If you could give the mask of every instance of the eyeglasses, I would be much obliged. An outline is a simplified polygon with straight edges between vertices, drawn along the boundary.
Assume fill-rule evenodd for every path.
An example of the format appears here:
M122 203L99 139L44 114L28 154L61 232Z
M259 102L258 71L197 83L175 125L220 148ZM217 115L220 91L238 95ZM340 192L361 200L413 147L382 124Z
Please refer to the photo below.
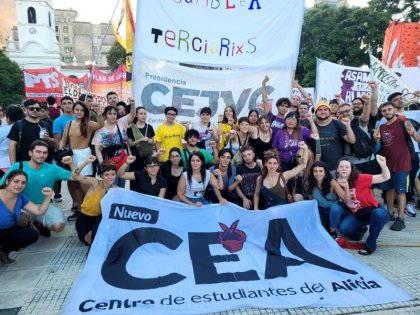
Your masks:
M35 111L40 112L41 110L41 108L39 107L28 107L27 109L30 111Z
M165 115L170 116L177 116L177 114L175 113L169 113L169 112Z
M151 164L153 165L148 165L145 167L150 168L155 168L160 166L156 164Z

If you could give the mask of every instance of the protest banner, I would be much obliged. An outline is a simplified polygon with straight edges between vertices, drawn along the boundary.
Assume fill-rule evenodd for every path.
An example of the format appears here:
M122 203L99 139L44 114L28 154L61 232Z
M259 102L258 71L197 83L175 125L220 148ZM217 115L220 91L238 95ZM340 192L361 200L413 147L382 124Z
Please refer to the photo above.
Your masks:
M286 69L278 69L274 67L248 70L228 70L212 71L182 66L144 58L139 65L139 75L134 77L134 94L137 104L144 106L148 113L148 123L156 127L165 120L164 107L173 106L178 109L177 119L184 121L193 121L199 117L199 109L208 105L212 111L212 118L222 113L226 105L233 105L236 109L237 116L247 116L250 109L256 109L263 113L261 90L261 82L266 74L271 78L267 85L267 90L270 100L275 102L279 97L291 96L292 70ZM293 62L289 58L289 63ZM275 107L273 111L277 113Z
M368 85L370 80L374 80L378 82L379 86L379 95L378 104L385 102L388 95L396 91L401 92L405 89L411 93L415 89L408 85L407 82L419 82L417 76L420 72L419 68L400 68L391 70L382 64L379 60L375 58L374 69L372 76L370 68L353 67L337 64L320 59L317 60L316 98L317 102L323 99L328 101L334 98L335 94L339 93L344 101L350 103L356 97L360 97L364 94L370 94L370 89Z
M232 67L237 66L245 66L252 67L271 64L276 64L288 57L293 55L293 68L296 68L304 10L304 0L264 0L223 1L217 0L204 1L166 0L157 0L153 1L139 1L137 9L134 55L135 61L142 55L148 58L200 65L211 65Z
M63 80L64 80L79 88L87 88L87 75L80 78L75 78L67 76L63 74L58 70L53 67L48 68L38 69L23 69L24 77L25 90L25 94L26 98L31 98L40 100L44 101L47 96L51 95L58 98L63 97Z
M413 297L340 248L321 225L316 201L305 201L271 208L264 211L249 211L232 204L223 205L215 204L197 208L181 203L145 195L116 187L109 191L101 201L102 221L83 270L67 298L61 314L185 314L209 313L241 308L289 308L306 306L321 307L348 307L406 301Z
M91 90L93 94L104 96L110 91L116 92L120 100L127 101L127 98L131 96L131 84L126 83L126 68L124 63L116 69L111 73L106 73L96 68L93 70L91 84Z
M95 104L99 106L99 108L103 108L106 106L107 102L106 97L92 93L88 93L88 91L84 88L83 88L76 84L64 78L62 80L63 91L62 92L62 96L68 96L72 97L75 101L79 100L80 96L84 94L86 95L89 94L93 99Z
M380 104L386 102L389 95L395 92L404 92L402 91L411 92L415 91L413 88L408 86L395 72L390 69L374 56L370 54L370 62L371 74L372 80L378 81L378 103Z
M364 94L370 94L370 88L368 84L370 80L370 73L369 69L365 69L337 64L320 59L317 60L316 98L317 102L321 100L325 100L329 101L333 99L335 94L340 94L342 99L346 102L350 103L355 97L360 97Z

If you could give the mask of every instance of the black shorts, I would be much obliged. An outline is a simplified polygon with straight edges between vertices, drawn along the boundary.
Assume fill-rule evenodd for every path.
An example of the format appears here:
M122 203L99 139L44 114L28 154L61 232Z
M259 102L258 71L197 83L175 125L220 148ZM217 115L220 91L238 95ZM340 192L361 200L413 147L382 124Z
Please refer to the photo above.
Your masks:
M76 219L75 226L78 236L79 240L85 244L87 245L84 239L86 234L91 231L92 231L92 243L98 227L101 220L101 216L89 216L79 212Z

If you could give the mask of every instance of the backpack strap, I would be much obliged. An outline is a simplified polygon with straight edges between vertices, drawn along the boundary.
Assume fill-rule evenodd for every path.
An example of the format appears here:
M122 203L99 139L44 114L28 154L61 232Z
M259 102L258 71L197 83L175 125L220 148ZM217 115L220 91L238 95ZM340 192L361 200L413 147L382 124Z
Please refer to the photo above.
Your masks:
M21 140L22 131L23 127L23 119L21 119L16 122L18 129L18 140L17 149L16 153L19 152Z
M23 162L21 161L19 161L19 170L23 170Z

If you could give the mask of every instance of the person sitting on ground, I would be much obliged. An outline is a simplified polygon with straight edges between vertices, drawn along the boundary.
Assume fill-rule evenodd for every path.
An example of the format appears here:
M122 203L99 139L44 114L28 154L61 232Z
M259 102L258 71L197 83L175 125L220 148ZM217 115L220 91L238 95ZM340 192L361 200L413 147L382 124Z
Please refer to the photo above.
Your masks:
M126 172L126 168L135 161L136 157L134 156L128 156L127 160L121 167L117 172L117 176L125 180L135 180L136 183L134 191L141 193L158 197L164 198L165 196L167 185L166 179L161 175L160 170L160 164L159 159L155 156L148 156L145 161L143 170L130 172Z
M214 193L219 203L223 205L228 201L222 197L219 189L220 187L218 182L213 174L208 170L206 170L204 157L201 153L196 151L190 154L187 170L181 177L178 183L177 194L180 201L195 207L199 207L203 205L208 205L209 201L205 199L204 194L205 196L206 189L209 183L213 184Z
M279 157L277 149L265 153L264 163L262 173L257 179L257 184L254 196L254 210L259 210L260 193L263 196L264 204L263 210L273 206L285 204L293 202L293 196L288 192L287 184L288 180L299 174L302 170L306 168L307 162L307 150L303 151L305 152L302 158L302 163L290 170L283 172L281 170Z
M16 262L9 257L10 252L24 248L36 242L39 237L39 233L34 229L28 226L29 220L27 211L35 215L42 215L47 211L51 198L53 192L51 188L47 187L42 188L41 193L44 197L42 203L39 205L34 204L26 197L22 193L26 186L28 181L28 176L23 170L15 170L8 173L5 179L4 184L0 186L0 265L7 266Z
M382 207L375 198L371 188L372 184L376 184L384 182L390 179L391 175L386 163L386 158L380 155L376 155L376 159L381 168L382 173L378 175L364 174L359 174L357 170L348 158L344 157L339 160L337 166L337 182L345 192L344 198L338 194L345 206L338 204L331 205L330 210L330 233L338 232L356 241L360 241L367 230L366 224L370 226L369 235L364 244L364 248L358 252L362 255L370 255L375 252L377 246L376 241L382 229L389 219L389 215L386 209Z
M89 186L88 190L81 205L81 211L76 219L75 227L80 241L87 245L91 245L95 236L102 217L101 206L100 202L110 188L115 188L114 182L117 175L116 164L109 160L103 161L100 165L99 172L100 180L92 177L80 176L80 171L86 165L96 160L96 156L90 155L81 165L77 166L78 170L76 170L76 179L82 183Z

